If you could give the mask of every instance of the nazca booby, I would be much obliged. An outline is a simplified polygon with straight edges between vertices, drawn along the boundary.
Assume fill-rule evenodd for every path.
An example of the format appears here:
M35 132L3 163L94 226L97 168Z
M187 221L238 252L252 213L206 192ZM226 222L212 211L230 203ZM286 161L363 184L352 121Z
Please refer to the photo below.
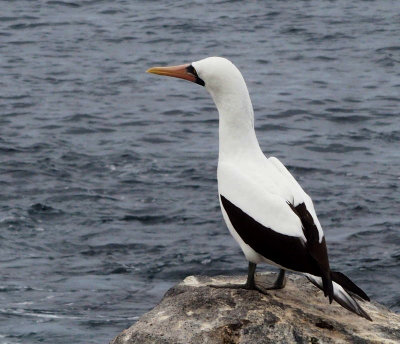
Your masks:
M345 308L369 320L372 320L351 295L370 301L368 296L345 275L330 269L324 234L314 208L312 200L282 163L275 157L267 157L263 154L255 134L253 108L246 84L240 72L234 64L225 58L217 57L211 57L188 64L168 67L152 67L146 72L184 79L202 85L211 95L219 112L219 154L217 175L219 196L222 214L230 233L239 244L249 264L247 282L243 285L226 285L221 287L256 289L263 293L263 289L256 285L254 276L257 263L266 262L280 268L280 273L274 285L267 289L283 288L285 284L285 270L293 271L302 273L328 297L330 302L334 299Z

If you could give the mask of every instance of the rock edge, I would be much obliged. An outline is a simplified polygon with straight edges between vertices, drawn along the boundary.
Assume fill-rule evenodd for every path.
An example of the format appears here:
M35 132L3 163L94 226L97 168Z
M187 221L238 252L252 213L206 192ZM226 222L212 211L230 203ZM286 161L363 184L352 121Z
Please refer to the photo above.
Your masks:
M315 344L346 343L363 344L376 343L400 344L400 315L394 313L378 303L360 302L360 304L371 317L373 322L368 321L346 310L334 302L330 305L322 293L302 276L290 275L285 288L281 290L271 291L266 296L256 291L212 288L208 284L244 283L246 277L215 276L217 277L190 276L169 290L158 305L140 318L137 322L114 338L109 344L217 344L227 344L246 343L250 344L289 343L311 343ZM273 273L257 274L259 280L273 280L277 275Z

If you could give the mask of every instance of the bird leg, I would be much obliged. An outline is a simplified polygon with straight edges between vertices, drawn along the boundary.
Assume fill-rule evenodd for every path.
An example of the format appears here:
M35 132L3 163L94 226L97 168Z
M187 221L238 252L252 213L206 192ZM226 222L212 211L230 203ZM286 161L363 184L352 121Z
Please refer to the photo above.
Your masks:
M260 288L268 290L275 290L282 289L285 287L286 283L285 271L284 269L280 269L279 273L277 278L273 284L268 286L264 286L265 284L266 283L259 282L260 286Z
M249 262L247 279L245 284L233 284L213 285L209 285L210 287L217 288L240 289L252 290L256 290L264 294L267 294L266 290L272 290L281 289L285 286L286 282L285 274L285 270L281 269L277 278L275 282L271 285L265 287L265 283L259 283L261 286L257 286L255 281L255 277L256 263Z

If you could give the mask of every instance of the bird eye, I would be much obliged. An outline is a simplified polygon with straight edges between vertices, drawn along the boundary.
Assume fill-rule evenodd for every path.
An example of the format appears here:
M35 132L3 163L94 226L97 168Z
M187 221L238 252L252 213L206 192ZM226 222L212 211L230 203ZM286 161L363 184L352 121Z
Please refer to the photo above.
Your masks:
M192 65L190 65L186 67L187 74L188 73L189 73L195 76L196 80L195 82L198 84L202 86L205 86L205 82L200 78L199 77L196 70L195 69Z
M197 77L198 77L197 73L195 69L192 65L189 65L186 69L187 72Z

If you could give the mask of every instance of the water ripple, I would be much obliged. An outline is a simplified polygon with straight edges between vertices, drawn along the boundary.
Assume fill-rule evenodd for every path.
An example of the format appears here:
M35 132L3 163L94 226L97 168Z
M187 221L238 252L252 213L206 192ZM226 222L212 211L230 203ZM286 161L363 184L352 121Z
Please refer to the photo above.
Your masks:
M189 63L209 55L222 55L230 58L241 70L247 82L255 109L257 135L264 151L280 159L312 197L326 234L332 266L349 275L376 300L399 312L399 208L399 77L400 47L398 40L398 13L393 10L393 2L353 1L350 5L324 0L310 4L302 2L180 1L176 2L104 0L60 1L50 0L42 3L37 1L3 2L0 17L1 57L0 134L0 236L2 272L0 292L5 305L1 310L0 341L14 343L76 343L95 344L108 341L158 302L168 288L189 274L237 274L246 272L246 263L238 247L230 237L220 215L216 177L218 153L218 114L207 92L199 86L172 79L152 77L144 71L154 65Z

